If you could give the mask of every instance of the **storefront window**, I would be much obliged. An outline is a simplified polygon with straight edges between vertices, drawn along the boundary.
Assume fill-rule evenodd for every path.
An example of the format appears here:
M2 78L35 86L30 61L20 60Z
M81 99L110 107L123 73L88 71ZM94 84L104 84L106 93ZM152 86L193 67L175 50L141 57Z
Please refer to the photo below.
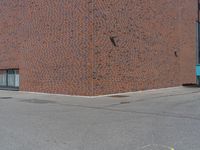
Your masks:
M0 86L6 86L7 84L7 71L5 70L0 70Z
M0 70L0 86L3 87L19 87L19 70L15 69L10 69L8 70Z

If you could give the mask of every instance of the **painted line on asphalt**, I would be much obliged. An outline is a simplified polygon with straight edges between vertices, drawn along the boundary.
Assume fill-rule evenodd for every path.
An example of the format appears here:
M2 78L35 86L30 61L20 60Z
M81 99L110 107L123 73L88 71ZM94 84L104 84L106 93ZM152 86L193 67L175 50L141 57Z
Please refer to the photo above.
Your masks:
M155 144L149 145L144 146L138 150L143 150L147 148L151 148L150 147L153 148L154 147L155 148L159 146L161 148L165 148L169 150L175 150L175 148L164 145ZM152 146L153 146L153 147L152 147Z

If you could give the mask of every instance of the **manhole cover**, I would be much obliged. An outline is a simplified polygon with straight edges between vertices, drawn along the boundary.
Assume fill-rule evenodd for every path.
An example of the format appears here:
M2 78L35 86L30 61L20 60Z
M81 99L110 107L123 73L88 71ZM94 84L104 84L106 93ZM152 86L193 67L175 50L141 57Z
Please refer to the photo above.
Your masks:
M0 99L12 99L12 97L0 97Z
M173 148L168 146L160 145L149 145L145 146L139 149L140 150L176 150Z
M108 97L117 98L122 98L131 97L127 95L112 95L114 96L110 96Z
M47 100L33 99L27 99L25 100L21 100L21 102L33 103L40 104L44 104L53 103L57 103L54 101Z

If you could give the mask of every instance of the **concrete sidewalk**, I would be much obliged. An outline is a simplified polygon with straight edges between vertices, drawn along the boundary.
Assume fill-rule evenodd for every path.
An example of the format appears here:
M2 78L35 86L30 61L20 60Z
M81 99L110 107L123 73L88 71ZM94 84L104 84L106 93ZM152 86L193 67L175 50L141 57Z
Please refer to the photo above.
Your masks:
M175 87L177 88L171 88L131 93L115 96L109 96L93 98L73 97L69 96L41 94L21 92L11 91L0 91L0 150L152 150L199 150L200 146L200 88Z

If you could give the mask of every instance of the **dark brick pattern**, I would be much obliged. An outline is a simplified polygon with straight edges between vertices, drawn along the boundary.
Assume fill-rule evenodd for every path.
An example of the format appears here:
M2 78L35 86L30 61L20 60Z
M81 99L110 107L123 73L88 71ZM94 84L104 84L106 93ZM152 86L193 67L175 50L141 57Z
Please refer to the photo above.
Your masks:
M56 93L78 95L96 95L141 90L156 88L176 86L186 83L195 83L195 23L197 6L195 0L0 0L0 69L16 68L20 68L20 90L40 92Z

